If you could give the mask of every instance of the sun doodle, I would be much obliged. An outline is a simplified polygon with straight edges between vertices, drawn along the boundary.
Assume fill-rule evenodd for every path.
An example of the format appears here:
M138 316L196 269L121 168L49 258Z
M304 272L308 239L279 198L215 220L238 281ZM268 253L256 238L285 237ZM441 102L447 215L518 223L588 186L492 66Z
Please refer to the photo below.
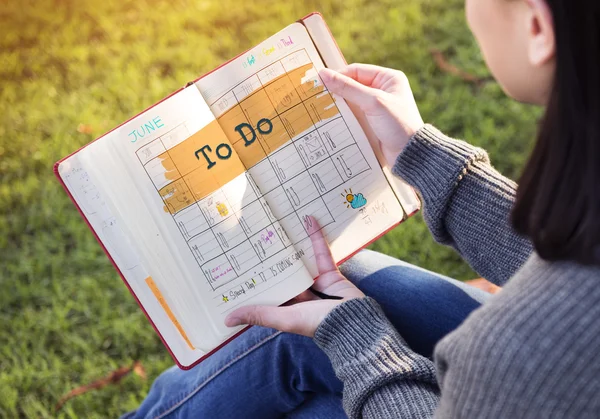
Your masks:
M345 201L347 208L350 208L350 204L351 204L354 198L351 187L349 190L345 189L344 188L344 193L341 194L341 196L345 198L346 202Z
M347 189L344 189L344 193L341 193L341 196L344 197L347 208L358 209L365 206L367 204L367 200L362 193L354 194L351 188Z

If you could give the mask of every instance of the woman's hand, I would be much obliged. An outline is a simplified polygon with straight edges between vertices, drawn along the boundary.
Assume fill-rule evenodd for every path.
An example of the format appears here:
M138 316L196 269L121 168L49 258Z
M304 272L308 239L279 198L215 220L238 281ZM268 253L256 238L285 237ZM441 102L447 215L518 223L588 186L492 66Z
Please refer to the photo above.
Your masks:
M364 297L363 293L342 275L337 268L332 256L327 242L316 220L312 218L307 224L313 247L319 275L312 288L321 293L342 298L338 300L326 299L321 299L309 290L306 291L283 306L279 307L263 306L248 306L240 308L229 314L225 320L225 324L230 327L245 324L257 325L274 328L283 331L313 337L317 328L329 312L338 305L350 299Z
M390 167L394 165L397 157L415 132L424 126L407 78L401 71L367 64L351 64L338 71L327 69L321 70L319 74L328 90L340 96L359 107L365 114L369 123L380 142L382 151Z

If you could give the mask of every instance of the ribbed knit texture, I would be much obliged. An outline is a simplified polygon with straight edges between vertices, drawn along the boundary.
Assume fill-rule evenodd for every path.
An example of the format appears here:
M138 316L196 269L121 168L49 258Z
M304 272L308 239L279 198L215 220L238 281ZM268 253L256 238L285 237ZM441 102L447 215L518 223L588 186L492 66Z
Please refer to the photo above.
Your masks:
M427 412L432 415L439 396L439 390L436 383L435 369L431 361L412 351L408 347L389 322L376 302L368 297L363 300L352 300L339 306L338 310L321 325L315 338L320 347L330 356L338 377L344 382L344 407L350 417L360 417L368 412L373 417L377 417L382 402L386 407L386 411L389 417L409 417L413 414ZM425 390L417 392L407 391L416 384ZM398 398L398 393L404 396Z
M516 234L509 225L509 216L514 200L516 184L500 175L491 165L486 151L463 142L446 137L432 125L427 125L414 136L398 159L392 171L410 184L420 193L424 203L424 217L436 241L453 246L462 256L481 276L498 285L505 283L527 259L532 250L531 242Z
M398 159L393 171L416 188L423 198L425 219L436 240L452 246L483 276L506 287L466 319L462 325L438 344L432 361L413 352L389 322L375 301L369 298L351 300L340 305L329 314L316 331L315 340L330 358L337 375L344 383L344 407L350 418L564 418L600 418L600 268L583 266L568 262L551 263L541 260L532 250L530 243L513 232L508 221L517 186L491 168L486 152L461 141L450 139L428 124L414 136Z

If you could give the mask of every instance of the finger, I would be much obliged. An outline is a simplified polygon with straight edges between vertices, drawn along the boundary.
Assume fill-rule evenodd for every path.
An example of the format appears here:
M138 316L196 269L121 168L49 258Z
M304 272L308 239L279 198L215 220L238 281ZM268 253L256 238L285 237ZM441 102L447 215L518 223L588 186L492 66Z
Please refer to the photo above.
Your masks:
M287 309L284 307L258 306L246 306L235 310L225 318L225 326L232 327L245 324L250 325L257 325L274 328L281 330L280 327L284 326L283 321L282 310Z
M319 275L322 275L329 272L337 271L337 267L332 255L327 241L315 217L309 216L306 221L308 233L309 233L315 257L316 264L318 269Z
M325 68L319 72L319 75L323 81L328 90L355 104L360 106L369 105L374 102L375 98L379 95L378 91L362 84L347 76L338 72Z
M389 69L382 67L374 65L358 63L354 63L342 68L337 71L342 74L347 76L366 86L375 87L375 83L376 78L382 74L385 74Z
M403 81L407 80L405 74L401 71L369 64L353 63L339 70L340 73L349 77L364 85L372 88L390 92L393 90L394 86L399 84L402 85Z
M284 307L256 306L248 306L240 308L229 314L225 320L225 326L232 327L242 325L255 325L272 328L286 332L311 336L314 332L315 326L310 314L307 318L307 313L301 308L305 304L311 304L311 301L303 304Z

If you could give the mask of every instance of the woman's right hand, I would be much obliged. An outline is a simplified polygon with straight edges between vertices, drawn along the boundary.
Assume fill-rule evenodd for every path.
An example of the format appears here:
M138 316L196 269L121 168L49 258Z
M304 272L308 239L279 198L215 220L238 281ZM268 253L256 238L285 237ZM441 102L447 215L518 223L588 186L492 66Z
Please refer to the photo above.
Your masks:
M338 71L323 69L319 73L325 85L329 91L340 96L359 107L365 114L369 123L380 142L381 148L389 167L393 167L398 156L415 132L424 126L407 78L401 71L367 64L351 64Z

